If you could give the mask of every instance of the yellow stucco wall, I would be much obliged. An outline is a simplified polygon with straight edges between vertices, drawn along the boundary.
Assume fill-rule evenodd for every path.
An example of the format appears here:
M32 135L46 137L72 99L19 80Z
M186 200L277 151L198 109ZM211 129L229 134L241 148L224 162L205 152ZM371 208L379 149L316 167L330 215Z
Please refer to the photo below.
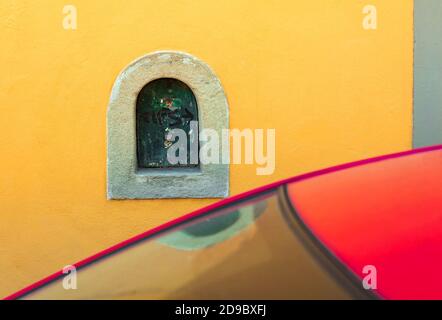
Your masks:
M410 148L412 119L412 0L358 0L214 1L135 1L131 0L111 1L72 0L78 11L78 29L70 32L62 28L64 1L8 1L0 3L0 216L0 296L5 295L84 257L193 209L210 203L215 200L164 200L106 201L106 110L111 88L118 73L132 60L151 51L167 49L189 52L208 63L222 80L230 106L231 128L276 128L276 170L272 176L255 176L255 166L231 166L231 194L303 172L339 163ZM378 30L368 31L362 29L362 7L368 3L376 5L378 10Z

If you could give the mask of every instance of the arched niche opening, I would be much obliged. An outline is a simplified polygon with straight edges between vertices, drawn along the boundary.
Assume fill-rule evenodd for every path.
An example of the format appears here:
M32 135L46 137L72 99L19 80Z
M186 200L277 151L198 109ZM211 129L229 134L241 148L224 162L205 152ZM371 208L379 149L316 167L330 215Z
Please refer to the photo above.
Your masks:
M199 163L198 118L198 108L195 96L190 88L182 81L172 78L160 78L150 82L144 86L138 94L136 106L136 126L137 148L137 164L139 169L146 168L165 168L188 167L198 167ZM185 147L184 161L176 162L169 160L168 155L172 153L178 157L177 153L183 150L171 148L175 142L180 138L172 135L175 130L181 130L185 137L184 141ZM197 153L192 156L192 152Z
M186 136L192 140L190 136L192 130L190 118L198 120L195 132L201 137L200 133L208 129L222 137L222 131L229 128L229 110L227 100L219 79L206 63L187 53L172 51L161 51L148 54L132 62L118 75L113 87L107 111L107 199L195 198L221 198L229 195L229 163L203 163L198 160L198 151L208 142L198 139L196 144L188 143L189 147L197 145L196 158L191 159L193 153L190 149L190 158L184 163L168 163L164 161L167 149L172 148L173 141L167 141L164 136L166 129L181 128L186 132ZM219 153L229 158L229 146L222 144ZM193 115L188 115L187 110Z

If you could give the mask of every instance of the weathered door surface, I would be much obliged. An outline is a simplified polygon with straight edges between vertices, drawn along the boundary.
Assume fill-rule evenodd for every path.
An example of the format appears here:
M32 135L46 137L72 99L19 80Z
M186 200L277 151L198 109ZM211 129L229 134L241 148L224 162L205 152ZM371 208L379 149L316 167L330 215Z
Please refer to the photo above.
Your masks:
M137 156L139 168L160 168L190 166L197 166L198 163L190 164L190 151L191 139L196 140L191 143L198 143L197 135L191 133L190 121L198 121L198 113L196 100L194 95L190 88L184 83L178 80L170 78L161 78L148 83L140 92L137 99L136 111L137 139ZM171 164L167 159L167 153L168 149L178 138L173 141L167 137L167 133L176 128L179 128L185 131L187 136L187 164Z

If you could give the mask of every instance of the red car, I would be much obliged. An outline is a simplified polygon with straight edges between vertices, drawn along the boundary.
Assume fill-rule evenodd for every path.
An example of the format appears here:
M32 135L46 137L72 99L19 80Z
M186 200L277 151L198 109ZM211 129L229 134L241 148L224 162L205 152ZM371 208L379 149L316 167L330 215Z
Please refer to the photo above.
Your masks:
M278 182L219 202L144 233L77 263L11 295L6 299L338 299L361 298L410 299L442 299L442 145L369 159L326 169ZM74 277L76 289L66 287L67 277Z

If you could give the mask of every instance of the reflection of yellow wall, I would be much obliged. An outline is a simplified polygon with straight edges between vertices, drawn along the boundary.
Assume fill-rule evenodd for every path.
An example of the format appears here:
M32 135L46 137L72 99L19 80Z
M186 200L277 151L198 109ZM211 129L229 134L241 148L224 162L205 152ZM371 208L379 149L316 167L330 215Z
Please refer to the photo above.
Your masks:
M277 143L276 170L273 176L255 176L255 166L231 166L231 194L299 173L338 163L409 148L411 143L412 95L412 0L370 0L378 9L378 31L362 30L362 9L366 1L249 1L97 1L71 0L78 10L78 31L66 31L61 26L64 1L47 0L35 2L9 0L0 5L0 111L0 215L0 295L4 295L86 256L135 234L215 200L165 200L107 201L105 192L106 128L105 116L110 90L119 71L129 62L146 53L161 49L186 51L207 62L222 80L230 106L231 128L276 128Z

